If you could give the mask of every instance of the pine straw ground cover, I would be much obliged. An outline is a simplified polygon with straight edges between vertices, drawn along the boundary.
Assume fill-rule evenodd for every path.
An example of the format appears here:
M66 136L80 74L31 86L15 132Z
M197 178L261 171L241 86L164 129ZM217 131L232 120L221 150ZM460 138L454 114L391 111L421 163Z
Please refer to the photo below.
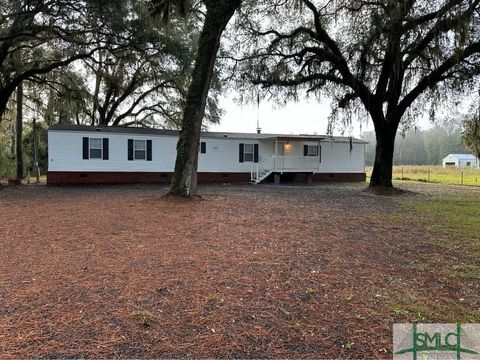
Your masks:
M131 358L224 357L233 358L391 358L391 327L394 322L429 322L480 321L478 237L463 233L459 239L455 233L456 223L435 227L449 212L436 212L420 207L449 196L466 197L480 206L480 190L427 184L403 184L420 195L387 197L364 193L361 185L324 185L316 186L210 186L201 188L202 199L180 200L162 197L168 188L157 186L51 188L37 185L0 190L0 358Z

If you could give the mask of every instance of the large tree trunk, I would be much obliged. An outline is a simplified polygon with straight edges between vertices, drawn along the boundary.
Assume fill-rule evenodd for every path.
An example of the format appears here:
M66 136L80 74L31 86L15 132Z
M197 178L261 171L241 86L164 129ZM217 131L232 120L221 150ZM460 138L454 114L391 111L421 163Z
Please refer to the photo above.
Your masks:
M169 194L188 197L196 193L197 187L197 173L198 151L202 122L204 117L207 98L222 33L242 0L212 0L205 1L207 8L204 25L199 39L198 48L192 80L188 92L182 122L182 127L177 147L177 155L174 174Z
M397 127L384 126L382 127L376 127L375 131L376 135L376 150L374 166L370 182L370 187L393 187L392 181L393 161L396 132Z
M24 177L23 148L23 85L21 82L17 88L17 99L16 122L16 171L17 179L22 180Z
M6 111L9 98L9 95L7 98L7 95L2 92L4 91L0 91L0 123L2 122L3 118L4 115Z
M0 123L1 123L6 112L8 105L8 103L11 97L14 93L15 92L15 88L13 88L10 86L4 88L0 87Z

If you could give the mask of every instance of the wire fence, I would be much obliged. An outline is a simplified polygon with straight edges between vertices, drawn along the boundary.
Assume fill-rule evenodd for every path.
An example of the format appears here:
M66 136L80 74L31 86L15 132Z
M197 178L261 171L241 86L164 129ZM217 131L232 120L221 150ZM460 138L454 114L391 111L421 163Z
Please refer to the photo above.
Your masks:
M444 168L441 166L394 166L393 171L393 180L401 180L414 181L443 184L469 186L480 186L480 169L470 168L458 168L450 167ZM371 175L372 167L367 167L367 175Z

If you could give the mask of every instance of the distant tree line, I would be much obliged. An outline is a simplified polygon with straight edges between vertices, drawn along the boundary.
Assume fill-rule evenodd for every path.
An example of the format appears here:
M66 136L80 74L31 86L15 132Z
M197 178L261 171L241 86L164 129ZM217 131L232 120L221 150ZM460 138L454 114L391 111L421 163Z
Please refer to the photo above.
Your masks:
M464 132L461 127L455 126L450 126L443 124L439 124L427 130L416 128L410 129L403 134L397 135L395 142L394 160L393 161L394 165L440 165L443 158L450 153L472 153L471 149L464 144ZM362 138L370 143L366 146L366 162L368 166L374 165L376 144L374 132L363 132Z

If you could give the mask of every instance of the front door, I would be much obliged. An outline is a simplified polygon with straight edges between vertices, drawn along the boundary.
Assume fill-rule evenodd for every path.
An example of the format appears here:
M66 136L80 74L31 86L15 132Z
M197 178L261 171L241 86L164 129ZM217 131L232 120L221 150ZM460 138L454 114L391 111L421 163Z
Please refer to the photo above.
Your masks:
M295 143L288 141L284 141L286 142L282 142L282 147L281 151L283 162L283 169L288 170L293 170L297 169L298 163L298 158L296 155L297 150L295 145L297 145Z

